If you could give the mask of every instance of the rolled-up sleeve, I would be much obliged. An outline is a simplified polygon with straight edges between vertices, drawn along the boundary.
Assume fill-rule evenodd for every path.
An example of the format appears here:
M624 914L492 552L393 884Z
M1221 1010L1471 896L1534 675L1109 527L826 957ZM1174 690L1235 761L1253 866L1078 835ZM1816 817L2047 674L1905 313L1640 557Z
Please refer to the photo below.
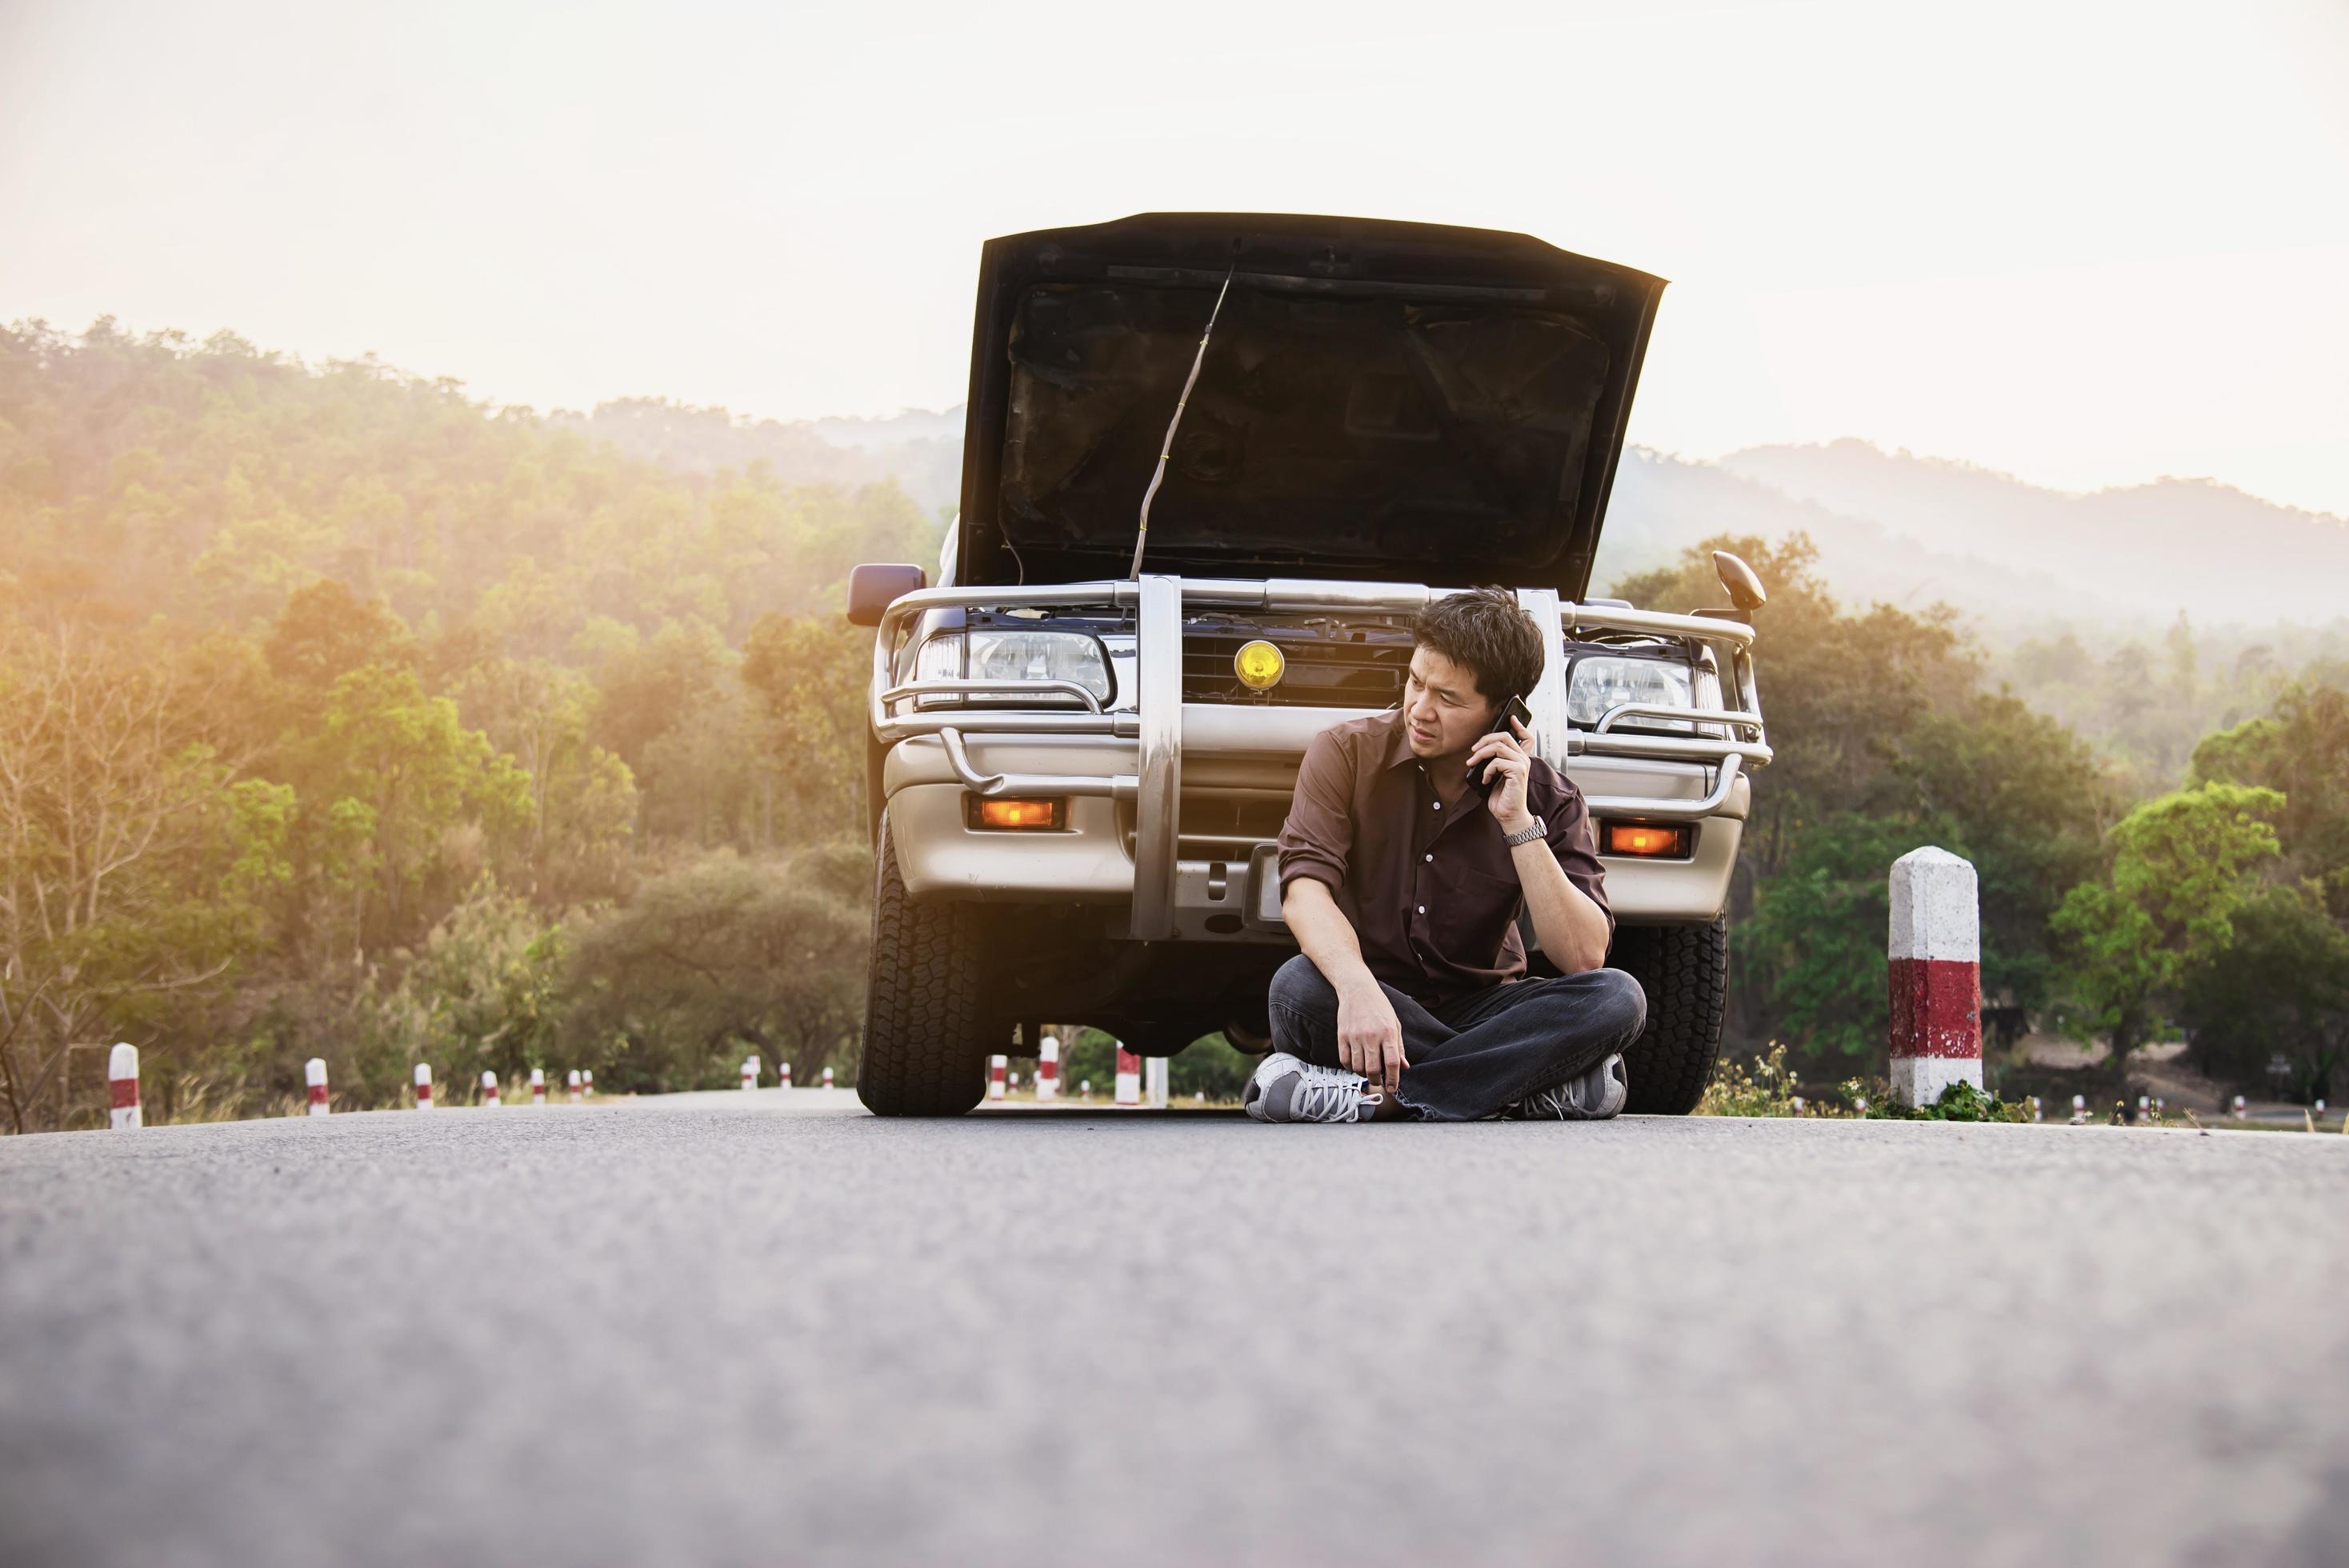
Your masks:
M1335 892L1344 891L1354 830L1350 803L1352 774L1351 762L1335 734L1326 730L1312 739L1301 762L1292 802L1278 841L1278 873L1283 896L1292 881L1301 876L1322 882Z
M1570 882L1600 908L1607 918L1610 941L1617 923L1604 890L1604 872L1597 854L1594 829L1582 794L1569 782L1560 778L1563 794L1555 810L1545 813L1546 842Z

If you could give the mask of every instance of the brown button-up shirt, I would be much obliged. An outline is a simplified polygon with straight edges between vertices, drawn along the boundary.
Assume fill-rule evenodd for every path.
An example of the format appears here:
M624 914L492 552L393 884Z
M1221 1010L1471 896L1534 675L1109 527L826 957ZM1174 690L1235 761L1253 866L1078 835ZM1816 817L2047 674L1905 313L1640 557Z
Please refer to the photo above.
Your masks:
M1281 891L1300 876L1327 882L1358 934L1367 965L1375 977L1426 1004L1438 1004L1523 975L1526 957L1516 926L1524 898L1510 849L1485 801L1472 790L1450 806L1441 799L1423 764L1413 754L1399 709L1337 724L1316 737L1307 751L1278 847ZM1527 805L1547 825L1546 843L1573 884L1599 906L1614 930L1587 808L1577 787L1537 758L1528 773Z

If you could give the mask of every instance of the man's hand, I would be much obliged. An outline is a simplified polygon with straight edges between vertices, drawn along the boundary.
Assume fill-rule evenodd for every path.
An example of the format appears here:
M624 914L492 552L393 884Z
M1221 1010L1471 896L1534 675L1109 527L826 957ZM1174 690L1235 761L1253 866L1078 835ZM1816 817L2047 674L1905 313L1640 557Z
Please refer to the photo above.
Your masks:
M1531 823L1526 805L1531 736L1515 718L1509 719L1510 734L1493 732L1482 737L1469 753L1466 767L1471 779L1481 778L1489 785L1487 805L1504 833L1517 833Z
M1389 1095L1395 1094L1405 1062L1399 1020L1391 1002L1375 980L1363 986L1340 991L1338 1017L1339 1048L1342 1067L1358 1073Z

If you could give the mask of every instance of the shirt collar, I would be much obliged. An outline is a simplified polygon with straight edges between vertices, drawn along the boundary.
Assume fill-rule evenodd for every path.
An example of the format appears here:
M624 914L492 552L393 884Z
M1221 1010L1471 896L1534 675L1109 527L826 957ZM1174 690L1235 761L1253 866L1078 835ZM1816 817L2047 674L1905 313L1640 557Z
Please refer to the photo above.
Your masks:
M1381 763L1381 771L1388 770L1405 763L1418 760L1410 747L1406 723L1402 708L1390 709L1386 717L1388 732Z

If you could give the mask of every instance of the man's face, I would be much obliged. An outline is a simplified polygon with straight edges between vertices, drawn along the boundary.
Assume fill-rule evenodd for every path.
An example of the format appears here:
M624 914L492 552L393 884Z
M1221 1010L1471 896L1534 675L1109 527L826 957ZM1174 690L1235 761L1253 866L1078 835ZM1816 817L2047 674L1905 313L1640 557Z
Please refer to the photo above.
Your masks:
M1498 706L1477 691L1474 671L1424 645L1413 650L1402 707L1409 746L1415 756L1427 759L1465 754L1494 722Z

